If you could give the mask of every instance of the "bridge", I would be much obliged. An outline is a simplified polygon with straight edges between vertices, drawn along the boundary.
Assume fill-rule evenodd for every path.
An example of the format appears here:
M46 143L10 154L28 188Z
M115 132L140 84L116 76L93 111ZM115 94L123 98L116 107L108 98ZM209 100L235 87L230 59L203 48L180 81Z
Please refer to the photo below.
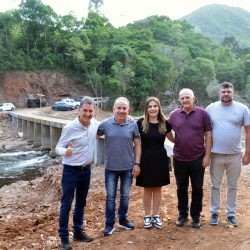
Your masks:
M60 137L63 128L70 120L70 119L48 116L40 114L37 112L30 112L30 108L29 111L25 110L21 111L17 110L9 112L7 113L11 118L12 124L16 127L17 131L22 138L27 140L27 144L34 147L39 147L43 150L49 150L52 158L57 156L55 149L57 143ZM104 140L99 138L96 142L94 160L94 164L104 163ZM173 156L173 144L166 140L165 147L167 151L169 156Z

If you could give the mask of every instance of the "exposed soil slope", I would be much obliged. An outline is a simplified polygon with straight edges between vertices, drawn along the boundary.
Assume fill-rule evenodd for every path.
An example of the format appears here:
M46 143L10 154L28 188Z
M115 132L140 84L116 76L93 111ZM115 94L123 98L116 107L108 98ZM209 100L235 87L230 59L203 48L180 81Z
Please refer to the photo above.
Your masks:
M55 100L63 96L70 96L74 98L79 96L88 95L93 96L92 91L88 88L82 84L76 84L75 82L64 75L56 72L43 70L45 71L26 72L22 71L16 71L8 72L0 76L0 102L10 102L14 103L17 107L26 107L26 100L29 98L38 98L37 94L41 94L45 95L46 100L50 103Z

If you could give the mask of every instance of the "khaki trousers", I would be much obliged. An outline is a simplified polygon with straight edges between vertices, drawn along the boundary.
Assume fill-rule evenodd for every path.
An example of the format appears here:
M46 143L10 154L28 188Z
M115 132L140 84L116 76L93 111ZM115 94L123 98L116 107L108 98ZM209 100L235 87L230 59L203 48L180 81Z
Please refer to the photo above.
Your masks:
M211 180L210 203L210 209L211 213L215 213L219 214L220 210L220 201L221 187L224 173L225 171L227 188L226 197L226 215L227 217L231 216L235 216L236 207L237 207L238 184L238 180L240 176L241 170L241 162L242 154L220 154L212 153L211 160L210 174Z

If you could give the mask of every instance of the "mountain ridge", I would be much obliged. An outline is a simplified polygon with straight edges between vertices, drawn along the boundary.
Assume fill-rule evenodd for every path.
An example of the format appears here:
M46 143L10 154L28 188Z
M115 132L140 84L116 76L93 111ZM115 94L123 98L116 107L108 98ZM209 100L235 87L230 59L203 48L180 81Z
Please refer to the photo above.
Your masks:
M197 31L202 33L211 38L215 42L219 44L223 41L225 37L229 37L233 36L239 43L241 47L250 47L250 12L244 9L237 7L231 7L226 5L216 4L211 4L200 8L196 10L190 14L183 17L179 20L184 20L193 26L194 26Z

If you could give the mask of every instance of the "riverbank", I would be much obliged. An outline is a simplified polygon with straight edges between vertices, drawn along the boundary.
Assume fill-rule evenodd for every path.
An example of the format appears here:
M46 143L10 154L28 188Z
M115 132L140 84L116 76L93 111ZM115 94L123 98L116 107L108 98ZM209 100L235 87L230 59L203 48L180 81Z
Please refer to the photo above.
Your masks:
M22 139L17 133L16 129L15 128L11 123L11 120L9 116L2 112L0 112L0 152L7 152L11 150L11 151L15 151L21 148L21 149L26 150L30 149L32 147L27 145L27 141Z
M37 177L42 176L43 170L50 166L55 165L60 163L60 159L56 158L51 158L49 155L49 151L38 147L34 148L32 145L28 145L26 140L19 136L15 127L11 123L10 117L6 114L0 112L0 188L5 185L8 185L14 182L21 180L31 180Z
M127 250L168 249L183 250L204 249L229 250L233 249L242 250L250 249L250 213L249 209L250 205L250 194L248 191L250 187L250 166L244 166L239 184L239 203L237 214L240 225L236 228L229 226L225 218L225 182L223 183L222 204L222 210L218 226L209 226L210 215L209 210L209 195L210 183L208 169L205 174L204 187L204 203L202 215L203 227L197 230L192 228L190 221L182 228L175 227L175 221L177 217L177 203L175 179L171 171L171 184L163 188L162 203L160 211L160 215L164 223L163 229L159 230L155 228L149 230L143 229L143 216L142 189L133 184L132 188L129 214L129 218L135 223L136 229L131 231L123 231L118 229L117 224L115 235L108 237L103 237L102 232L104 225L105 204L104 171L103 166L93 166L92 171L91 185L88 198L88 202L85 211L85 228L87 233L94 237L94 241L90 243L73 243L73 248L77 250L88 249L120 249ZM47 169L43 176L31 181L20 181L4 187L0 189L0 250L53 249L59 249L59 240L57 231L58 225L58 213L60 204L61 188L61 165L55 165ZM72 216L69 223L72 227Z

